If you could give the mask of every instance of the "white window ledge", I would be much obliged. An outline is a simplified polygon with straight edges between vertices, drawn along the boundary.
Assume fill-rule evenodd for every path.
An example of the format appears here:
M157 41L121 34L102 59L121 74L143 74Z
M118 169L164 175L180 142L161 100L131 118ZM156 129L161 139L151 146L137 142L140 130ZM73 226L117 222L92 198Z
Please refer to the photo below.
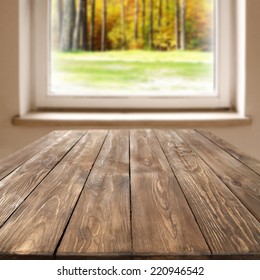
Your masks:
M104 113L94 112L45 112L31 112L21 116L14 117L12 121L14 125L33 126L82 126L92 128L167 128L178 127L176 128L185 127L213 127L250 125L251 121L250 117L243 116L238 113L232 112L177 112L171 113L167 112L163 113L154 113L146 112L148 113L130 112L108 112Z

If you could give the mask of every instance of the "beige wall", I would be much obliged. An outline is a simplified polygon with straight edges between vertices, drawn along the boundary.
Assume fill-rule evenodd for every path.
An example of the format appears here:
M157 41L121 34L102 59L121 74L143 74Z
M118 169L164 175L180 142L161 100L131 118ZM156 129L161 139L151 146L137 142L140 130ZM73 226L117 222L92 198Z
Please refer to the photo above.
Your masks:
M246 80L246 112L252 119L252 125L247 127L239 128L211 129L211 131L232 143L249 154L260 160L260 51L259 53L260 47L260 0L246 0L248 8L247 9L247 62L246 71L247 75Z
M19 65L18 34L19 30L18 21L18 4L19 0L0 0L0 158L4 157L56 128L39 128L17 127L12 126L10 122L12 117L18 114L19 110L19 100L18 96L19 84L19 78L18 73ZM246 104L247 114L251 116L253 121L252 125L246 127L224 128L210 128L210 130L225 139L237 146L243 151L249 153L260 160L260 150L259 146L260 140L260 69L260 57L259 53L260 47L260 33L259 29L260 23L260 0L248 0L248 13L247 40L248 44L247 53L247 106Z

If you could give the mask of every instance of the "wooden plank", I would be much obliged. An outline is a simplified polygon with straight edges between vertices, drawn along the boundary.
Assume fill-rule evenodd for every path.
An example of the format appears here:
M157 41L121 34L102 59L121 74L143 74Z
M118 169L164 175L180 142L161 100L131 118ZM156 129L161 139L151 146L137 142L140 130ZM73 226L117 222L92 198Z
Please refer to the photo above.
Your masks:
M0 228L8 218L19 206L24 200L37 186L48 174L55 166L81 137L85 133L82 131L69 131L54 141L54 144L49 147L47 147L34 156L1 181L0 182Z
M175 131L163 131L157 130L156 134L183 190L190 206L210 247L213 254L232 255L260 253L260 224L255 218L240 202L226 186L222 181L218 179L213 172L192 150L179 136ZM191 137L196 136L191 133ZM214 161L219 160L216 157ZM184 135L189 134L189 131Z
M238 149L232 145L208 131L200 130L196 130L196 131L210 140L221 148L247 166L254 171L260 175L260 161L255 159L250 156L249 156L244 153L243 153Z
M0 230L0 255L10 254L20 256L27 255L53 256L56 247L63 233L90 171L106 135L106 131L91 131L86 134L61 161L38 187L19 208L5 224Z
M130 208L129 181L129 131L118 131L110 132L106 140L98 158L88 179L85 187L67 229L57 253L58 256L106 256L128 254L131 252Z
M132 219L133 243L133 253L141 255L204 255L211 254L184 196L154 134L151 130L136 130L131 132L130 136L131 150L130 148L131 183Z
M195 131L193 130L179 130L178 133L191 147L215 173L230 189L241 201L251 212L260 222L260 176L240 162L233 157L228 154L222 149Z
M52 145L61 137L67 133L64 131L55 131L41 138L29 145L9 156L5 158L0 161L0 180L2 179L28 160L37 153L43 149Z

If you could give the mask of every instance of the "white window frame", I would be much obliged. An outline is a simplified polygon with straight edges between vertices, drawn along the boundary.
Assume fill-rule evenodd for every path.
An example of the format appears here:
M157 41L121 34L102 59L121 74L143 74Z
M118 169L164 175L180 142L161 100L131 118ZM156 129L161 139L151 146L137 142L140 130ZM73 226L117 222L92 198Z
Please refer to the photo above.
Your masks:
M50 20L49 10L50 0L38 0L33 2L33 28L34 26L32 47L34 55L33 63L34 75L34 82L33 86L35 94L35 108L100 108L143 109L149 108L160 109L205 109L230 108L232 94L235 90L234 85L236 84L234 72L235 58L236 54L235 47L236 40L235 35L234 24L236 16L234 0L216 0L216 37L215 54L216 58L215 81L216 81L215 92L211 95L207 95L203 94L195 96L190 95L182 96L171 96L167 95L159 96L148 96L142 95L136 96L124 95L118 96L96 95L81 96L55 95L49 93L49 71L50 67L49 62L50 49L49 38L49 18Z

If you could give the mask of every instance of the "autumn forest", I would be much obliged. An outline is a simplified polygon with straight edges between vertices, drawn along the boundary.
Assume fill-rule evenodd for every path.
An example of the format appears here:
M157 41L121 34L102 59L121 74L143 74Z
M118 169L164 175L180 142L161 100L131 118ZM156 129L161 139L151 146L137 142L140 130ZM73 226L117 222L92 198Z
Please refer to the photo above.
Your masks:
M85 95L93 94L108 95L131 95L148 94L157 95L178 94L183 91L188 94L214 91L214 6L215 0L50 0L51 16L50 20L51 24L51 90L54 94Z
M214 5L214 0L52 0L52 27L53 45L55 49L63 51L80 50L91 51L124 50L141 49L166 51L171 50L192 50L209 51L212 46L212 31L213 25L212 16Z

